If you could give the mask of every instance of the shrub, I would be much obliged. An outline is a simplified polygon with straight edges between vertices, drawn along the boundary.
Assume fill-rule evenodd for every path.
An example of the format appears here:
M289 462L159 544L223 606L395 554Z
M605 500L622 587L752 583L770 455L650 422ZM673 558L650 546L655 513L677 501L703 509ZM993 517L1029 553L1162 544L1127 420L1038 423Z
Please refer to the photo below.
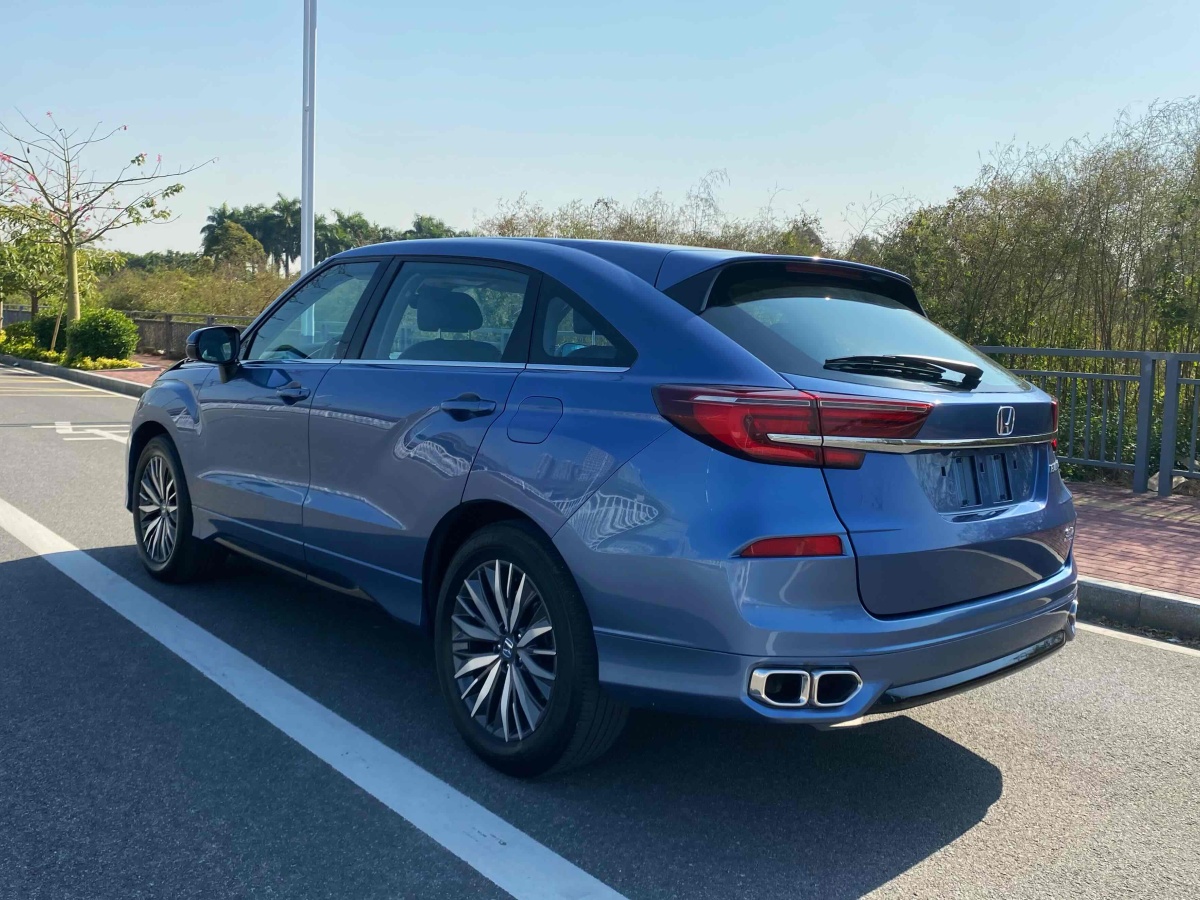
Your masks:
M84 357L73 357L66 362L67 366L71 368L90 371L112 369L120 369L137 367L137 364L128 359L119 359L103 357L98 358Z
M4 339L8 344L15 345L35 342L34 336L31 323L27 321L20 321L12 324L4 331Z
M84 311L79 319L67 328L67 357L72 358L107 358L126 359L136 350L138 339L138 330L136 324L121 312L106 308L92 308Z
M15 357L57 364L61 364L65 358L64 354L37 347L31 340L16 343L10 340L6 340L2 348L4 353Z
M52 313L42 313L32 319L30 323L34 339L37 346L44 349L50 349L62 351L67 345L66 334L68 323L64 315L58 331L58 336L54 347L51 347L51 341L54 335L55 326L59 315Z

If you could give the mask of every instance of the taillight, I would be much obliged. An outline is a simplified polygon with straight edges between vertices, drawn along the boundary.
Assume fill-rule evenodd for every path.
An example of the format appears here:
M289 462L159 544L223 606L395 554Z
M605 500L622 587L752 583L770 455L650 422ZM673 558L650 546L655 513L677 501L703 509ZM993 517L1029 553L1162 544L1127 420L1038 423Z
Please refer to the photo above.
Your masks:
M1056 398L1051 398L1052 412L1051 432L1056 436L1051 441L1052 450L1056 452L1058 443L1057 436L1059 425L1059 404Z
M825 438L863 438L904 439L916 436L933 407L929 403L822 394L808 391L685 385L661 385L653 393L661 414L675 425L720 450L764 462L836 468L859 468L865 456L862 450L825 446Z

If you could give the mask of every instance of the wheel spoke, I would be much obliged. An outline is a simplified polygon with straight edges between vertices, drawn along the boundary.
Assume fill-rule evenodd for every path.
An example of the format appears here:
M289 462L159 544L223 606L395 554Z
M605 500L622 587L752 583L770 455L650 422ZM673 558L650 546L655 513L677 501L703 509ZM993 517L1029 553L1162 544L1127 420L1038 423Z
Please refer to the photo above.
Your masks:
M494 564L492 585L493 589L493 595L499 614L499 621L505 631L511 630L511 626L508 620L508 613L506 605L504 601L504 591L501 585L501 563L498 559Z
M531 673L536 678L546 681L554 681L554 673L544 668L538 663L534 661L527 651L523 650L518 650L518 657L523 667Z
M511 631L517 628L522 610L522 602L525 592L527 581L527 575L522 571L520 580L515 597L510 617L509 630Z
M490 628L498 634L502 630L488 604L480 592L476 590L472 584L472 579L468 579L464 584L482 619L486 624Z
M465 617L455 615L450 621L468 638L482 641L495 642L501 640L501 635L486 627L480 626L470 622Z
M529 628L522 636L517 645L520 648L524 648L533 641L545 634L552 632L552 628L547 619L541 619L539 622Z
M518 667L514 683L517 700L529 726L531 731L536 728L541 717L542 708L532 696L525 682L526 676Z
M455 674L456 679L497 662L500 659L498 654L493 653L476 656L467 661Z
M504 678L500 701L500 709L503 733L505 742L510 741L510 730L509 717L510 705L512 698L512 682L513 668L511 665L504 668Z
M487 677L479 691L474 706L471 711L471 716L474 717L492 692L500 667L497 662L488 672Z

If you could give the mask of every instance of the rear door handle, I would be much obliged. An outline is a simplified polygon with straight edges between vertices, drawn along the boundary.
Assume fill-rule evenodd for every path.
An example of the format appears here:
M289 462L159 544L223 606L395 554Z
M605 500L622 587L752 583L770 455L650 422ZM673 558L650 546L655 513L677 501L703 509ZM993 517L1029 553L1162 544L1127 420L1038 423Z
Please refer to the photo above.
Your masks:
M293 402L305 399L309 396L309 389L294 382L277 389L277 395L286 402Z
M444 401L440 405L440 409L458 421L464 421L471 418L489 415L495 411L496 405L495 401L481 399L478 395L471 393L465 393L456 398Z

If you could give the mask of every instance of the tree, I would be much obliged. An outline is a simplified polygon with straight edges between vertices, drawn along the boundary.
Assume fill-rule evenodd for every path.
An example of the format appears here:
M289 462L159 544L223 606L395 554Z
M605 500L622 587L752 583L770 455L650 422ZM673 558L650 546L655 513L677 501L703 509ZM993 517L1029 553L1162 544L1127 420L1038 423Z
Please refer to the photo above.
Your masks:
M66 310L70 321L76 321L81 313L79 252L119 229L151 222L168 222L173 216L163 202L183 191L183 184L174 180L200 167L194 166L164 172L160 154L148 168L148 153L138 153L114 175L106 178L83 168L83 158L89 151L127 129L124 125L101 134L99 123L83 138L78 130L68 131L58 125L51 113L45 114L50 124L44 128L21 116L29 131L21 137L0 122L0 134L13 143L0 157L0 203L33 231L50 235L61 250L65 284Z
M233 221L225 221L214 229L209 253L215 264L235 272L254 272L260 269L266 256L262 243L252 236L243 226Z
M290 277L290 260L299 258L301 251L301 204L299 198L287 198L281 192L271 208L276 224L276 256L281 259L285 277Z
M415 239L440 238L467 236L469 232L457 232L441 219L433 216L417 214L413 220L412 227L406 230L400 235L400 239L409 240Z
M41 310L41 301L51 298L60 299L64 296L66 283L61 251L57 247L54 234L47 229L31 226L29 217L10 207L0 207L0 299L12 296L22 296L29 301L32 316L36 317ZM86 296L94 291L99 276L116 271L125 263L123 255L115 252L86 248L78 253L78 280L81 293Z

